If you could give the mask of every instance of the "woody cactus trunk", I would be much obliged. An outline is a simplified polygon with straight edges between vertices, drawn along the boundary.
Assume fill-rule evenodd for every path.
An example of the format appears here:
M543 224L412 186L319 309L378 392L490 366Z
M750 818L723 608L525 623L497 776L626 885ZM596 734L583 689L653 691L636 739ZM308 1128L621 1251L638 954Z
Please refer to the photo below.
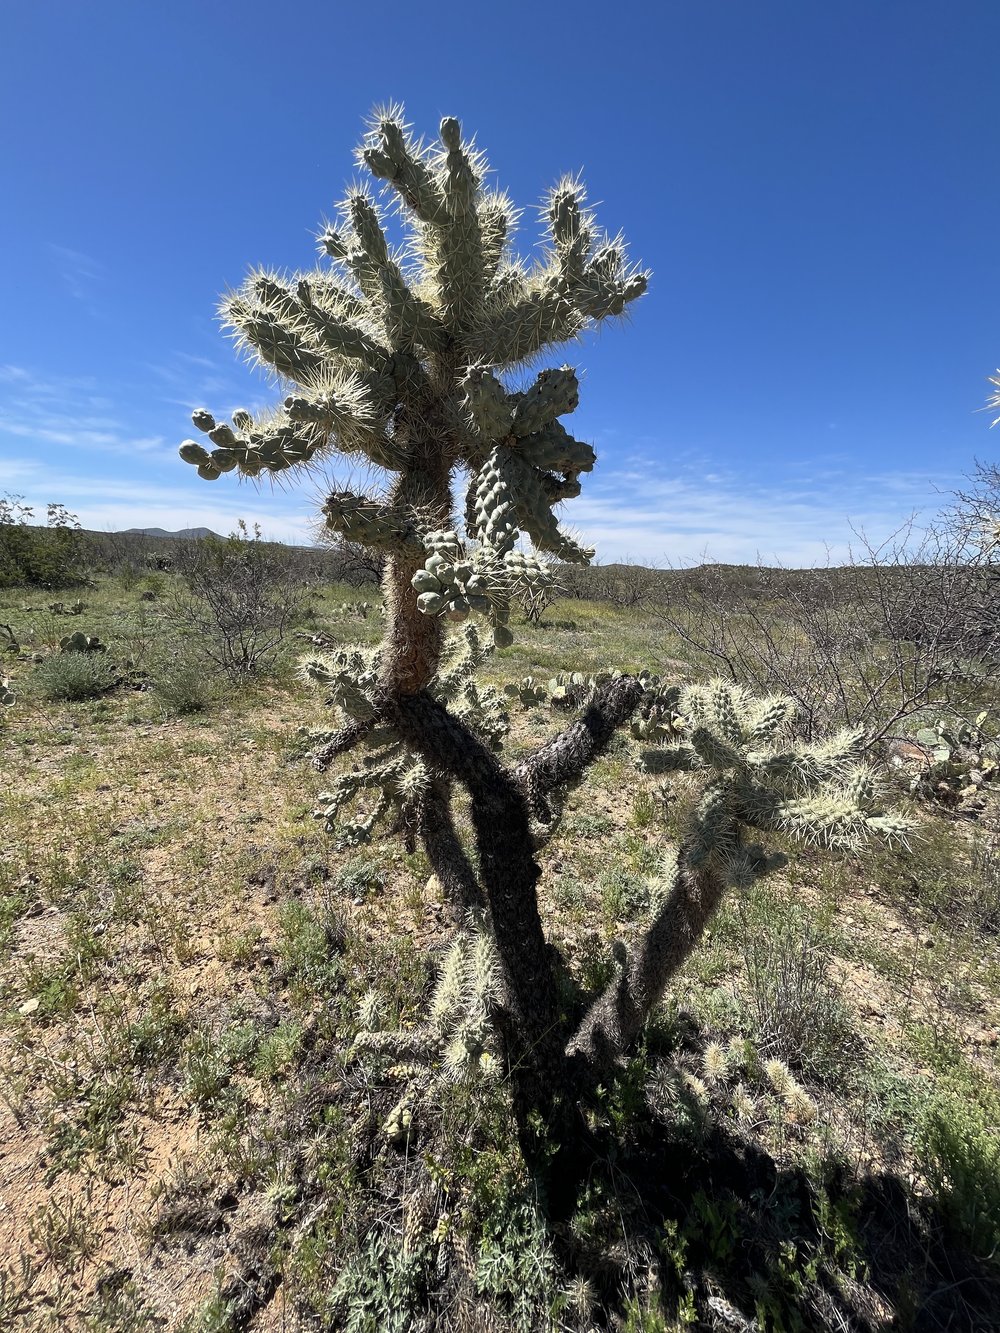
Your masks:
M354 188L318 240L330 265L291 277L259 269L222 303L223 316L241 348L288 386L282 407L259 416L237 410L227 424L200 410L193 418L212 448L189 440L179 452L207 480L233 470L250 477L307 466L333 451L389 474L390 482L378 497L335 491L322 511L331 530L385 555L385 637L377 652L349 648L305 665L341 714L338 728L315 735L315 763L323 769L352 747L366 747L364 761L324 793L324 816L345 843L365 839L384 815L411 839L421 839L441 883L460 911L475 910L496 944L502 983L494 1017L520 1123L539 1120L565 1139L582 1086L626 1049L713 911L727 883L744 886L779 862L744 839L744 827L784 828L834 840L862 829L869 788L851 736L821 755L774 748L791 716L784 702L753 702L731 691L683 699L648 681L620 675L596 688L582 717L512 770L496 757L505 724L500 695L476 685L475 672L495 646L509 646L511 599L550 584L549 559L586 564L593 554L562 529L554 511L578 493L596 455L561 422L578 404L578 379L568 366L525 373L542 352L620 315L646 290L646 274L628 264L623 241L600 233L578 180L561 180L545 200L546 246L538 263L524 263L510 248L517 213L507 196L485 186L486 165L453 118L443 119L436 144L414 141L395 107L374 117L357 159L397 205L400 220L391 226L368 191ZM579 1023L564 1014L538 908L536 848L559 798L639 709L638 736L661 744L657 764L708 770L711 780L684 848L665 865L660 908L634 951L620 954L616 979ZM455 783L469 792L477 854L464 849L450 811ZM682 743L672 722L679 705L700 719ZM345 822L344 807L361 793L375 798L369 813ZM465 485L463 532L453 521L453 486Z

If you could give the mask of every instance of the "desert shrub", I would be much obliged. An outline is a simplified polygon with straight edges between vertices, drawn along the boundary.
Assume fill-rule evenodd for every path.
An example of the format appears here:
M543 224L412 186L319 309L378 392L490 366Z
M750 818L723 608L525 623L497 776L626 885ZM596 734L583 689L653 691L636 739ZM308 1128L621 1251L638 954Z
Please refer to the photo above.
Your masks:
M995 837L978 839L972 847L968 880L967 911L970 922L975 928L993 933L1000 931L1000 839Z
M991 934L1000 930L1000 841L995 834L985 830L976 834L967 845L955 837L953 823L936 821L927 825L922 833L919 858L909 864L900 859L873 854L870 861L872 879L879 883L889 899L901 905L912 904L918 907L921 918L930 917L949 933L980 932Z
M296 580L280 547L261 541L259 528L250 533L243 522L227 540L208 538L179 546L175 564L190 594L177 596L170 611L178 625L197 631L191 643L234 685L270 670L288 630L294 623L302 591L300 581Z
M587 590L586 595L596 600L605 601L619 609L636 611L648 608L658 597L662 580L661 572L642 565L634 561L629 560L613 564L591 566L585 571L582 583Z
M205 672L204 659L190 645L187 645L174 655L163 654L153 662L151 691L158 704L167 715L181 716L202 712L211 705L215 695L215 687L212 677Z
M319 545L328 552L325 576L328 580L357 588L380 585L385 571L386 559L385 553L356 541L352 541L332 531L324 524L318 523L315 527L313 535Z
M763 1055L774 1057L820 1080L836 1081L857 1042L849 1011L829 974L831 953L828 942L816 928L784 910L779 914L759 911L744 916L743 952L747 981L746 1004L753 1024L755 1041Z
M948 716L974 711L984 688L989 689L1000 640L1000 618L991 621L982 606L992 567L990 555L969 550L967 534L953 532L946 523L915 541L909 528L879 548L866 543L844 566L804 570L707 566L675 576L661 617L668 626L725 676L755 690L784 692L797 700L802 734L811 740L833 725L863 727L868 743L901 734L907 720L929 709Z
M47 506L47 522L45 527L32 526L33 510L22 503L22 497L8 494L0 500L0 588L23 585L50 588L73 586L83 581L84 541L79 520L61 504L51 503Z
M957 1237L981 1258L994 1257L1000 1250L1000 1136L996 1133L1000 1118L1000 1093L980 1077L960 1068L942 1078L928 1104L921 1123L918 1144L922 1169Z
M79 701L97 697L112 688L115 683L114 673L103 654L93 654L78 652L61 652L48 657L36 667L30 678L31 689L42 698L52 701Z

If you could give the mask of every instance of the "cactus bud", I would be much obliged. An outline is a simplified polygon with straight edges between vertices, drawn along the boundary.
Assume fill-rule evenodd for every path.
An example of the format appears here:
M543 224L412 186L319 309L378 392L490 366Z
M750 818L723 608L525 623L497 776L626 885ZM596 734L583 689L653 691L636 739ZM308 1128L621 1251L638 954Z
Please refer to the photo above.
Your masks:
M439 592L441 587L439 579L429 569L421 568L412 576L411 585L418 593Z
M203 465L209 461L209 452L196 442L188 440L182 443L179 449L179 455L185 462L195 465Z

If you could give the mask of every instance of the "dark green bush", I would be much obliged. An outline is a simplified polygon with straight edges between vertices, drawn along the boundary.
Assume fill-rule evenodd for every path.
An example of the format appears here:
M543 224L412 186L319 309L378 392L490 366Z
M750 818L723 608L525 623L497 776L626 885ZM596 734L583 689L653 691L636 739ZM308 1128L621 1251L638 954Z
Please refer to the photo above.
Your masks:
M32 509L22 503L22 498L8 494L0 502L0 587L31 586L50 588L73 586L83 582L84 539L78 519L61 504L48 504L47 527L32 526L29 521L33 516Z
M941 1079L926 1108L919 1138L923 1171L958 1239L980 1257L995 1257L1000 1250L1000 1138L996 1132L1000 1119L1000 1095L970 1070L960 1070Z

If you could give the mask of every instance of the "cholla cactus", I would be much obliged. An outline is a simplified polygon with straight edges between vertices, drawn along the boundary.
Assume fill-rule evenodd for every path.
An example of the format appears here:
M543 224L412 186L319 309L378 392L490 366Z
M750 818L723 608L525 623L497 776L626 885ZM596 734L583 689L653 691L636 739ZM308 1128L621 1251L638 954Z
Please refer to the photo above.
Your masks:
M546 562L517 549L520 535L562 560L587 562L592 554L562 530L553 512L558 503L579 493L579 476L595 465L592 446L574 439L559 420L578 406L579 381L569 366L544 370L522 391L503 378L551 345L567 342L606 318L620 315L646 288L646 275L627 265L623 243L599 232L579 182L565 178L546 200L549 248L543 264L529 265L514 254L510 241L518 215L506 196L485 187L486 162L450 116L441 122L438 146L414 141L396 107L375 115L357 159L395 198L410 236L403 250L392 247L381 208L363 187L352 190L318 240L332 266L287 277L259 268L222 304L223 317L243 351L291 385L280 408L258 416L239 410L227 424L200 408L192 419L213 448L187 440L180 454L208 480L234 470L248 476L285 471L336 449L397 475L384 499L340 492L330 496L323 510L330 529L388 554L392 635L381 665L387 684L411 693L428 686L440 653L441 619L461 620L473 612L489 618L497 643L508 644L510 595L551 582ZM468 473L465 537L449 526L451 478L459 467Z
M628 1047L671 978L689 954L727 890L747 891L762 877L787 865L787 855L781 850L768 851L754 835L783 835L803 843L853 851L872 838L905 844L911 826L908 820L879 806L876 773L862 760L862 732L847 729L818 744L797 742L792 733L796 708L793 700L779 695L758 699L730 683L718 680L661 693L657 706L673 717L672 730L682 737L644 752L639 763L648 771L662 773L685 771L704 775L705 784L681 848L666 855L659 879L655 915L644 938L625 961L618 980L591 1010L570 1046L592 1062L610 1059Z
M422 1103L436 1100L440 1083L480 1077L493 1078L499 1069L495 1017L503 1002L503 986L499 961L492 939L474 913L467 927L456 935L441 961L426 1026L411 1032L383 1031L375 1025L381 1015L381 1003L376 991L367 992L358 1008L362 1028L352 1046L352 1057L382 1066L387 1077L402 1081L406 1088L383 1125L383 1132L399 1148L409 1144L413 1131L413 1118Z
M561 1165L531 1127L546 1123L558 1148L585 1141L580 1092L624 1052L728 888L743 888L783 862L749 835L783 832L841 847L870 834L902 837L903 825L875 810L872 775L858 759L852 735L806 750L787 739L792 707L786 699L758 702L722 684L679 692L648 676L557 677L543 692L554 706L586 704L582 715L511 770L496 757L507 724L501 697L473 680L488 655L511 644L510 601L551 586L551 559L587 563L592 553L561 526L556 510L577 494L596 454L563 425L578 404L579 379L568 365L523 377L538 355L622 314L646 289L646 274L628 265L624 243L600 233L579 181L563 179L545 198L546 247L536 264L519 259L510 243L518 214L506 196L485 186L486 161L448 117L434 145L415 140L395 107L375 115L357 160L397 203L407 240L395 248L379 204L365 188L354 188L318 240L330 266L289 276L260 268L223 301L222 314L240 349L284 384L282 405L260 415L238 410L224 423L202 408L192 418L208 444L187 441L180 453L206 479L281 473L337 453L390 475L378 495L335 491L322 506L328 528L385 556L385 630L380 648L340 647L303 663L304 674L325 689L338 725L312 736L317 769L362 743L365 757L324 792L320 816L347 843L368 839L383 815L424 848L445 893L461 913L473 908L483 928L453 945L422 1033L365 1032L355 1049L393 1058L408 1087L386 1125L395 1141L408 1143L423 1070L431 1059L455 1074L490 1055L493 1039L511 1087L524 1145L540 1168L558 1177ZM663 866L652 922L632 953L618 949L618 973L575 1032L570 1031L539 911L535 833L553 825L561 797L634 715L636 739L656 744L646 767L703 772L707 782L688 840ZM454 783L468 791L477 856L465 852L450 811ZM464 527L452 515L452 487L465 479ZM539 696L530 679L513 692L529 703Z

